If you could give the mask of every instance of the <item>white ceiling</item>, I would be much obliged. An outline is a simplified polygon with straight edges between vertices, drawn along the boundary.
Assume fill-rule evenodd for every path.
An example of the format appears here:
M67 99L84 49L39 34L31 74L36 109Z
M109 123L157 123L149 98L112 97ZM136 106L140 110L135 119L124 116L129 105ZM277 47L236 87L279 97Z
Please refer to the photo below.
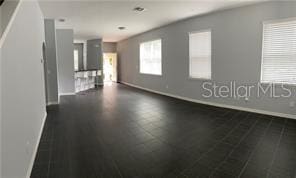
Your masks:
M46 19L47 18L52 18L56 19L63 18L67 21L62 23L58 21L56 23L57 28L70 28L74 30L75 39L81 39L83 40L97 38L103 38L103 41L110 42L116 42L134 35L162 26L176 21L194 16L212 12L218 10L236 7L258 2L259 0L196 0L186 1L182 0L174 1L167 0L155 1L129 1L123 0L111 1L113 0L105 1L96 0L90 1L76 1L72 0L64 1L52 1L40 0L40 5ZM146 8L147 10L143 12L134 12L133 7L140 6ZM125 26L127 30L118 30L118 26Z

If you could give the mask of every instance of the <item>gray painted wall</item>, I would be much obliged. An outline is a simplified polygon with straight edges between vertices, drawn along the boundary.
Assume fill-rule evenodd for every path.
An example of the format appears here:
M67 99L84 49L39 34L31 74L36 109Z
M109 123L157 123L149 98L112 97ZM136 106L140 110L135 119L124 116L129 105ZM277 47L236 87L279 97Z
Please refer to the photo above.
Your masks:
M111 42L103 42L103 53L116 53L117 51L117 43Z
M2 104L1 100L2 102L2 72L0 72L0 128L2 129ZM2 161L2 131L0 131L0 160L1 160L0 164L3 164L1 163ZM0 68L2 71L2 46L0 46ZM2 178L2 166L0 166L0 178Z
M87 40L87 69L101 69L102 67L102 40L100 39L94 39L92 40Z
M0 6L0 11L1 15L0 16L1 20L0 27L0 36L1 38L2 34L6 28L6 27L8 24L14 11L18 4L19 0L5 0L1 7Z
M57 49L58 67L58 83L59 95L72 94L76 93L75 92L75 88L74 71L74 57L73 50L74 52L73 37L73 30L69 29L57 29L56 32Z
M103 71L103 66L102 41L101 39L95 39L91 40L87 40L87 69L97 69ZM96 76L96 83L98 84L102 84L103 82L103 78L102 76L98 76L97 78Z
M44 22L42 13L39 7L38 1L22 1L18 12L8 32L1 49L2 54L1 57L1 101L1 137L2 135L1 156L2 178L23 178L28 177L30 171L41 132L46 113L45 106L45 94L43 68L41 61L42 57L42 44L44 41Z
M58 103L58 87L57 68L57 63L56 44L56 36L55 21L52 19L45 19L44 24L45 22L45 36L46 52L45 50L46 56L46 60L47 72L46 70L47 76L47 92L48 104L54 103Z
M74 49L77 50L78 50L78 68L79 70L83 70L84 68L84 52L83 47L84 49L84 44L82 43L74 43Z
M153 90L188 98L209 102L241 107L296 115L296 109L289 107L289 101L295 101L295 97L287 98L270 98L266 97L258 98L251 97L248 103L243 98L239 99L203 98L202 80L195 80L189 79L188 69L189 63L189 44L188 33L194 31L208 29L212 29L212 80L216 82L227 83L225 82L236 81L239 83L256 83L260 81L260 76L263 21L291 17L296 17L296 2L271 2L258 4L229 10L222 11L182 21L132 37L118 43L117 47L119 55L120 73L120 80L126 82ZM158 76L139 74L139 44L142 42L162 38L162 60L163 76Z

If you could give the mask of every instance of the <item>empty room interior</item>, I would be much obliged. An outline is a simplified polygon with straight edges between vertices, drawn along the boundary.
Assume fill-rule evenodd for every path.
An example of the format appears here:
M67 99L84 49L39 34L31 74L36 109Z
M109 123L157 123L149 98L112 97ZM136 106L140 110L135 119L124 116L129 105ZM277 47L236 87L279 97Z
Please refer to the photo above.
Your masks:
M0 178L296 178L296 1L254 0L156 0L152 1L140 0L66 0L0 0L0 152Z

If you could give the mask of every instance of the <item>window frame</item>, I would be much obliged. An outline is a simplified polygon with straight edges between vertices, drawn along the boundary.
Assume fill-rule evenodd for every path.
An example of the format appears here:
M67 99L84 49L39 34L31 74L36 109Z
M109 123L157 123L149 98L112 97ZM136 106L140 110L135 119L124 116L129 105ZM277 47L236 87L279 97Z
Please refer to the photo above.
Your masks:
M262 22L262 36L261 47L261 51L260 72L260 81L259 79L260 84L264 84L267 85L272 84L279 85L296 86L296 83L279 82L277 81L272 82L270 81L263 81L263 60L265 47L264 43L265 39L265 25L275 23L287 22L291 21L295 21L296 19L296 17L292 17L288 18L283 18L270 20L266 20Z
M73 53L74 57L73 61L74 59L74 71L79 71L79 50L75 49L74 49ZM76 63L75 58L75 52L77 52L77 68L76 70L76 66L75 61Z
M189 58L188 63L188 79L191 80L198 80L207 81L211 81L213 77L212 68L212 30L211 28L207 28L207 29L192 31L188 32L188 49L189 53L188 58ZM210 32L211 36L210 43L211 41L211 55L210 59L211 63L210 70L211 68L210 74L210 78L200 77L195 77L191 76L190 72L191 58L190 41L190 35L193 34L199 33L203 33L204 32Z
M162 60L163 56L162 47L162 38L157 38L147 41L143 41L139 43L139 68L138 70L139 74L144 75L148 75L157 76L161 77L163 74L163 67L162 63L163 64ZM145 73L141 72L141 46L142 44L152 42L157 41L160 40L161 44L161 56L160 60L161 64L161 74Z

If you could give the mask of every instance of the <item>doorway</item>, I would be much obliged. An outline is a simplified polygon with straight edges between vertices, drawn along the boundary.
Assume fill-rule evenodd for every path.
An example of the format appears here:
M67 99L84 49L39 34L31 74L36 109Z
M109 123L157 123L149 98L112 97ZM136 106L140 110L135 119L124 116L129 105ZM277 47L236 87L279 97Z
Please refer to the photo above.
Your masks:
M108 83L117 82L117 53L103 53L103 69L104 79L104 83Z
M45 97L45 103L47 106L48 102L48 91L47 86L48 88L47 81L47 66L46 51L46 45L44 41L42 44L42 55L43 69L44 81Z

